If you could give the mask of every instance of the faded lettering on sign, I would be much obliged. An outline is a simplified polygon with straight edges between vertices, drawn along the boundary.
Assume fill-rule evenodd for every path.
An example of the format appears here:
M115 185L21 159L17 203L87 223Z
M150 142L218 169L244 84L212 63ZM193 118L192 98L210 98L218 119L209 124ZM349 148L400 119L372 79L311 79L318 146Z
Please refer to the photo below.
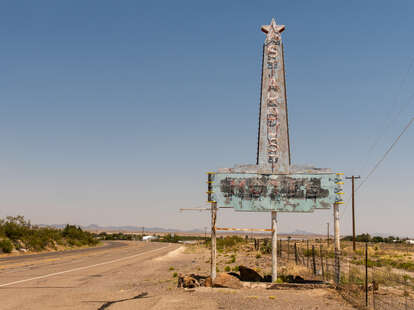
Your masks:
M272 200L297 199L311 199L315 200L319 198L325 198L329 196L329 190L321 187L321 179L316 177L312 178L294 178L287 176L281 176L275 180L265 176L259 177L235 178L227 177L220 182L220 189L224 196L228 199L235 197L245 200L250 200L268 197Z

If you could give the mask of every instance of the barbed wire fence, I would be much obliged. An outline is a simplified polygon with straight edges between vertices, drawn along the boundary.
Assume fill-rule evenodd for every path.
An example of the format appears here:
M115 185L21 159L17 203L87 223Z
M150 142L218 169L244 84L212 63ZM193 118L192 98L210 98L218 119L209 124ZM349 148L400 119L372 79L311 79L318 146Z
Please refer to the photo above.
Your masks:
M350 254L343 252L335 259L333 245L321 240L287 240L278 240L278 259L279 267L288 267L294 265L304 267L305 273L300 275L308 280L323 281L332 284L346 300L359 309L366 309L383 310L387 309L398 310L414 310L414 273L400 268L393 267L388 264L380 265L370 254L377 245L365 243L365 249L358 249L356 253ZM263 246L269 246L271 242L263 241Z

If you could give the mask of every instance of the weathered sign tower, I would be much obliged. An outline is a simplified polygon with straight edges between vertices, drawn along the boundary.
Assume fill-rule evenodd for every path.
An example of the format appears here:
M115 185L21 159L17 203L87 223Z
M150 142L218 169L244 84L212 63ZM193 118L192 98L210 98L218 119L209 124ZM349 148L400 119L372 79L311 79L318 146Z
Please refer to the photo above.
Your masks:
M339 253L339 219L338 204L343 203L341 197L343 183L341 173L332 173L330 169L291 165L289 139L284 58L281 34L286 26L278 25L273 18L270 24L260 27L266 35L263 51L258 140L256 165L237 165L232 168L223 168L215 172L208 173L208 200L211 204L212 222L212 264L211 275L214 280L216 271L215 235L217 230L229 230L229 228L219 228L215 227L217 207L230 207L238 211L263 212L271 212L271 229L262 229L262 231L272 231L272 278L274 282L277 278L277 212L312 212L316 209L329 209L334 206L335 252Z
M262 26L262 31L267 34L263 48L262 75L259 120L258 147L257 154L257 164L261 173L273 173L288 174L290 166L290 155L288 126L287 107L283 47L281 37L281 32L285 29L285 25L277 25L273 18L270 25Z

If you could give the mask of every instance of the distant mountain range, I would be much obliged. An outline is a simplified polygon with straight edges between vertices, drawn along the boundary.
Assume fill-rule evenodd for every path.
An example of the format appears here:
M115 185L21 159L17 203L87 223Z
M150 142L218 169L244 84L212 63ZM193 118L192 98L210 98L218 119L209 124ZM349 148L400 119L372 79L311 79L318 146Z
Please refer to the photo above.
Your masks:
M164 233L164 232L187 233L204 233L204 230L196 229L188 230L184 230L169 228L154 227L132 226L102 226L94 224L91 224L86 226L80 225L76 225L85 230L92 231L118 231L141 232L144 230L146 232L159 232ZM288 235L318 235L318 234L297 229L293 232L289 233L280 232L279 234ZM41 224L37 226L46 227L52 227L62 229L67 225L65 224L53 224L49 225ZM246 232L242 232L242 234L246 234Z
M186 230L182 230L170 228L153 227L133 226L100 226L95 224L91 224L86 226L80 225L75 225L81 227L82 229L92 231L133 231L142 232L143 230L147 232L172 232L193 233L200 233L204 231L198 229ZM50 225L40 224L37 226L44 227L52 227L56 228L61 229L65 228L66 224L52 224Z
M119 231L138 232L142 232L144 226L102 226L95 224L91 224L86 226L79 225L82 229L90 231ZM204 230L199 229L183 230L170 228L152 227L144 227L144 232L156 232L165 233L169 232L180 233L198 233L196 234L204 233ZM281 235L304 236L302 235L311 236L321 236L322 234L315 233L297 229L292 232L280 232L277 234ZM403 238L408 237L401 235L397 234L385 233L370 233L371 236L376 236L387 237L391 236ZM50 225L40 224L37 226L44 227L52 227L62 229L67 225L65 224L52 224ZM247 232L239 232L239 234L247 234ZM343 236L352 234L340 234ZM330 236L333 237L333 231ZM209 234L209 227L207 231Z

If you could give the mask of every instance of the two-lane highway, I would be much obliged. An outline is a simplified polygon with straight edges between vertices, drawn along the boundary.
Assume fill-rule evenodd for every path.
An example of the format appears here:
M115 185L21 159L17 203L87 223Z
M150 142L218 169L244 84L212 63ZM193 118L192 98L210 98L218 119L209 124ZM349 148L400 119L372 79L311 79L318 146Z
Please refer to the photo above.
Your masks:
M151 259L164 255L179 246L163 243L125 242L109 242L100 247L68 251L0 258L0 309L98 309L96 303L84 302L95 297L105 299L124 286L138 284L146 279L132 276L135 273L143 275L142 268L150 275Z

